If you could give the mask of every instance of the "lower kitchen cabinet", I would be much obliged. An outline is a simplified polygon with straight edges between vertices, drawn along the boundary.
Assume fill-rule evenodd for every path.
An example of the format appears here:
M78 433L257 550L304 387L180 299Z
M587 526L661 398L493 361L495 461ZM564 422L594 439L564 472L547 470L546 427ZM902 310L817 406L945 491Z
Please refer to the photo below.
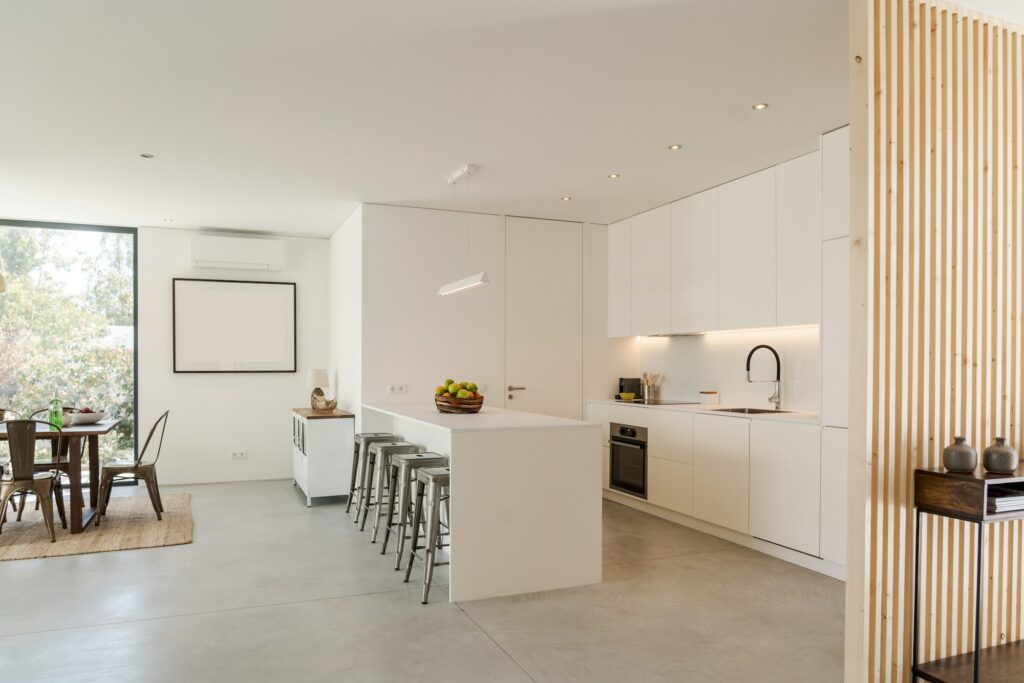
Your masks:
M684 463L692 464L693 441L692 436L694 413L670 410L651 409L647 413L648 441L648 454L652 457Z
M648 502L670 510L689 515L693 514L693 481L691 465L655 457L648 457Z
M749 455L751 421L747 419L703 414L695 414L693 426L693 517L745 534L749 533L748 528L750 466Z
M820 552L821 461L821 426L756 420L750 426L750 535L815 556Z
M842 565L846 565L847 481L848 439L848 430L844 428L824 427L821 433L821 522L820 555L822 559Z

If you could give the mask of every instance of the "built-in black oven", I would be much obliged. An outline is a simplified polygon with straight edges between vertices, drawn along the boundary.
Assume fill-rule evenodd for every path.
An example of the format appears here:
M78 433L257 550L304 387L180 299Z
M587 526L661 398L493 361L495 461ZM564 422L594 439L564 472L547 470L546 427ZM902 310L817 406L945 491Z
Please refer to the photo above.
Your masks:
M645 499L647 498L647 455L646 451L647 435L647 428L616 423L610 423L610 488Z

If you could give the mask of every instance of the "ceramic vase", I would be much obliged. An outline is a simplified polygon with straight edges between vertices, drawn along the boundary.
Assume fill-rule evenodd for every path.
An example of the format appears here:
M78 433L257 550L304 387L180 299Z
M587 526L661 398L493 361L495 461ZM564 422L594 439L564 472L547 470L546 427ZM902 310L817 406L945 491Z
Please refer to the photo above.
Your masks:
M948 471L955 472L968 473L972 472L976 469L978 462L978 454L976 449L970 445L966 443L966 437L960 436L954 437L954 443L946 447L943 451L943 465Z
M1016 450L1010 446L1006 444L1005 437L996 437L994 444L986 448L984 452L984 464L985 470L992 473L1007 474L1011 474L1017 469L1019 462L1019 456Z

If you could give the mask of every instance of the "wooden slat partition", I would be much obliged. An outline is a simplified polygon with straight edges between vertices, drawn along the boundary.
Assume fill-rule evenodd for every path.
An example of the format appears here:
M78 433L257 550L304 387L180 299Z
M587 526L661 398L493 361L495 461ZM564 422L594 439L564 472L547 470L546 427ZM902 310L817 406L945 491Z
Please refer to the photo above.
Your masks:
M913 471L917 466L939 467L942 448L958 433L980 449L1002 434L1017 448L1022 443L1022 348L1024 341L1024 178L1020 164L1024 153L1024 41L1021 30L942 3L919 0L852 0L854 68L853 136L854 182L854 256L854 307L861 318L853 328L868 337L850 346L862 354L853 371L865 370L864 412L851 415L864 434L859 441L851 429L851 448L863 447L864 533L865 546L862 558L863 590L852 588L854 657L847 653L847 680L906 681L910 679L913 559ZM923 531L920 660L925 661L960 653L973 647L973 525L927 517ZM989 527L984 571L983 646L1023 638L1024 525L1016 522ZM866 107L859 111L856 99L861 85Z

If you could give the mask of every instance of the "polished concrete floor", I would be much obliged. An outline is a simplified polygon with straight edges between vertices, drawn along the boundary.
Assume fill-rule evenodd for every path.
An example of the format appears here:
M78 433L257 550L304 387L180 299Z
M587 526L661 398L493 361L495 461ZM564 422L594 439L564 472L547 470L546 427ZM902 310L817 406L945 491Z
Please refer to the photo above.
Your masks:
M0 563L0 663L6 681L398 681L523 681L826 682L842 680L842 583L700 533L606 502L604 583L595 586L451 605L440 585L430 605L420 605L418 584L403 584L385 559L336 504L306 508L289 481L166 488L193 493L194 543L187 546ZM118 494L145 494L131 488Z

